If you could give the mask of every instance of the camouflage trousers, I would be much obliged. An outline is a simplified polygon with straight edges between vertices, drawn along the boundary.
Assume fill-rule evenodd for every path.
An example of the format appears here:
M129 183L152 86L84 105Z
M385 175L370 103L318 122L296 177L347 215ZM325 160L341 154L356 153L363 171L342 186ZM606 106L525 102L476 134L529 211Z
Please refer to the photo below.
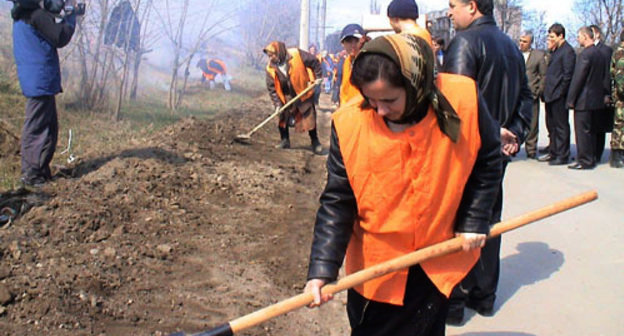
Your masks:
M611 149L624 150L624 106L618 106L615 110L614 117L614 121L613 130L611 136Z

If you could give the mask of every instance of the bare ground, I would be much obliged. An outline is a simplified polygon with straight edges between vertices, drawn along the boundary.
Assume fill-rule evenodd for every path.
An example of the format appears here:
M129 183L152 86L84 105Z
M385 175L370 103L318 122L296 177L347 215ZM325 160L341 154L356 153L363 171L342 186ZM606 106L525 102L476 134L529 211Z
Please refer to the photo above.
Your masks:
M325 157L311 153L307 134L291 134L294 150L277 150L272 147L279 140L274 120L253 136L250 144L243 145L232 142L236 134L244 133L269 114L259 115L257 111L271 111L268 100L261 98L253 105L238 107L213 120L186 119L149 138L136 140L117 153L101 153L95 149L76 163L59 171L60 178L34 193L16 192L1 195L0 206L21 210L21 216L0 228L0 335L167 335L175 331L198 332L215 326L301 292L304 283L318 197L325 181ZM301 309L244 331L242 335L344 335L348 331L343 304L345 296L341 296L320 310ZM318 117L320 136L324 145L328 146L329 110L321 110ZM0 140L15 141L4 135Z

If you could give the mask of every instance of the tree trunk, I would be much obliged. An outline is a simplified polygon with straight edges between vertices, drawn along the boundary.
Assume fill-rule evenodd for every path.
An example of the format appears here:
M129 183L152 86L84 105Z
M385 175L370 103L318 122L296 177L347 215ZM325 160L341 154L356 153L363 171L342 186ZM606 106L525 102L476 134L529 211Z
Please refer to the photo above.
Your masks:
M137 96L139 72L141 62L143 53L142 51L136 53L136 56L134 61L132 82L130 88L130 94L129 99L133 101L135 101Z

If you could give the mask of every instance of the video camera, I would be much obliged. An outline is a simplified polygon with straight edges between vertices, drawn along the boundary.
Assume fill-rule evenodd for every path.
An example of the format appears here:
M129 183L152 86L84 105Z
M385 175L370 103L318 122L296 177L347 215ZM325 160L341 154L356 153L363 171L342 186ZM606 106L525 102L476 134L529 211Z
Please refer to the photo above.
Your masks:
M74 7L73 2L67 3L69 1L63 0L45 0L41 1L37 0L7 0L14 3L14 6L19 7L25 10L31 10L39 8L42 8L51 13L56 15L60 15L63 10L65 15L68 15L74 13L77 15L84 15L86 11L86 4L83 2L77 2Z

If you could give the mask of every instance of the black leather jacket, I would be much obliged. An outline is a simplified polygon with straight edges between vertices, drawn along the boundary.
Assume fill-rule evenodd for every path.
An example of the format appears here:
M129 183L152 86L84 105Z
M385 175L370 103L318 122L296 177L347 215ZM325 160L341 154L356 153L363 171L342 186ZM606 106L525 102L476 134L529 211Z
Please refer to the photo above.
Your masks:
M476 81L490 111L501 127L508 129L517 136L520 144L524 141L529 129L532 116L532 94L528 86L523 56L513 41L498 28L492 16L483 16L473 22L467 29L458 32L451 42L446 53L442 72L460 74L470 77Z
M308 274L308 279L325 279L329 281L335 280L341 267L357 216L358 209L355 197L348 179L340 148L339 141L335 129L332 124L331 139L327 164L328 176L326 186L320 198L320 207L317 213ZM492 209L496 200L502 177L502 159L499 127L490 115L479 96L479 129L481 140L481 147L476 161L463 193L462 199L456 216L455 231L461 232L488 233Z

